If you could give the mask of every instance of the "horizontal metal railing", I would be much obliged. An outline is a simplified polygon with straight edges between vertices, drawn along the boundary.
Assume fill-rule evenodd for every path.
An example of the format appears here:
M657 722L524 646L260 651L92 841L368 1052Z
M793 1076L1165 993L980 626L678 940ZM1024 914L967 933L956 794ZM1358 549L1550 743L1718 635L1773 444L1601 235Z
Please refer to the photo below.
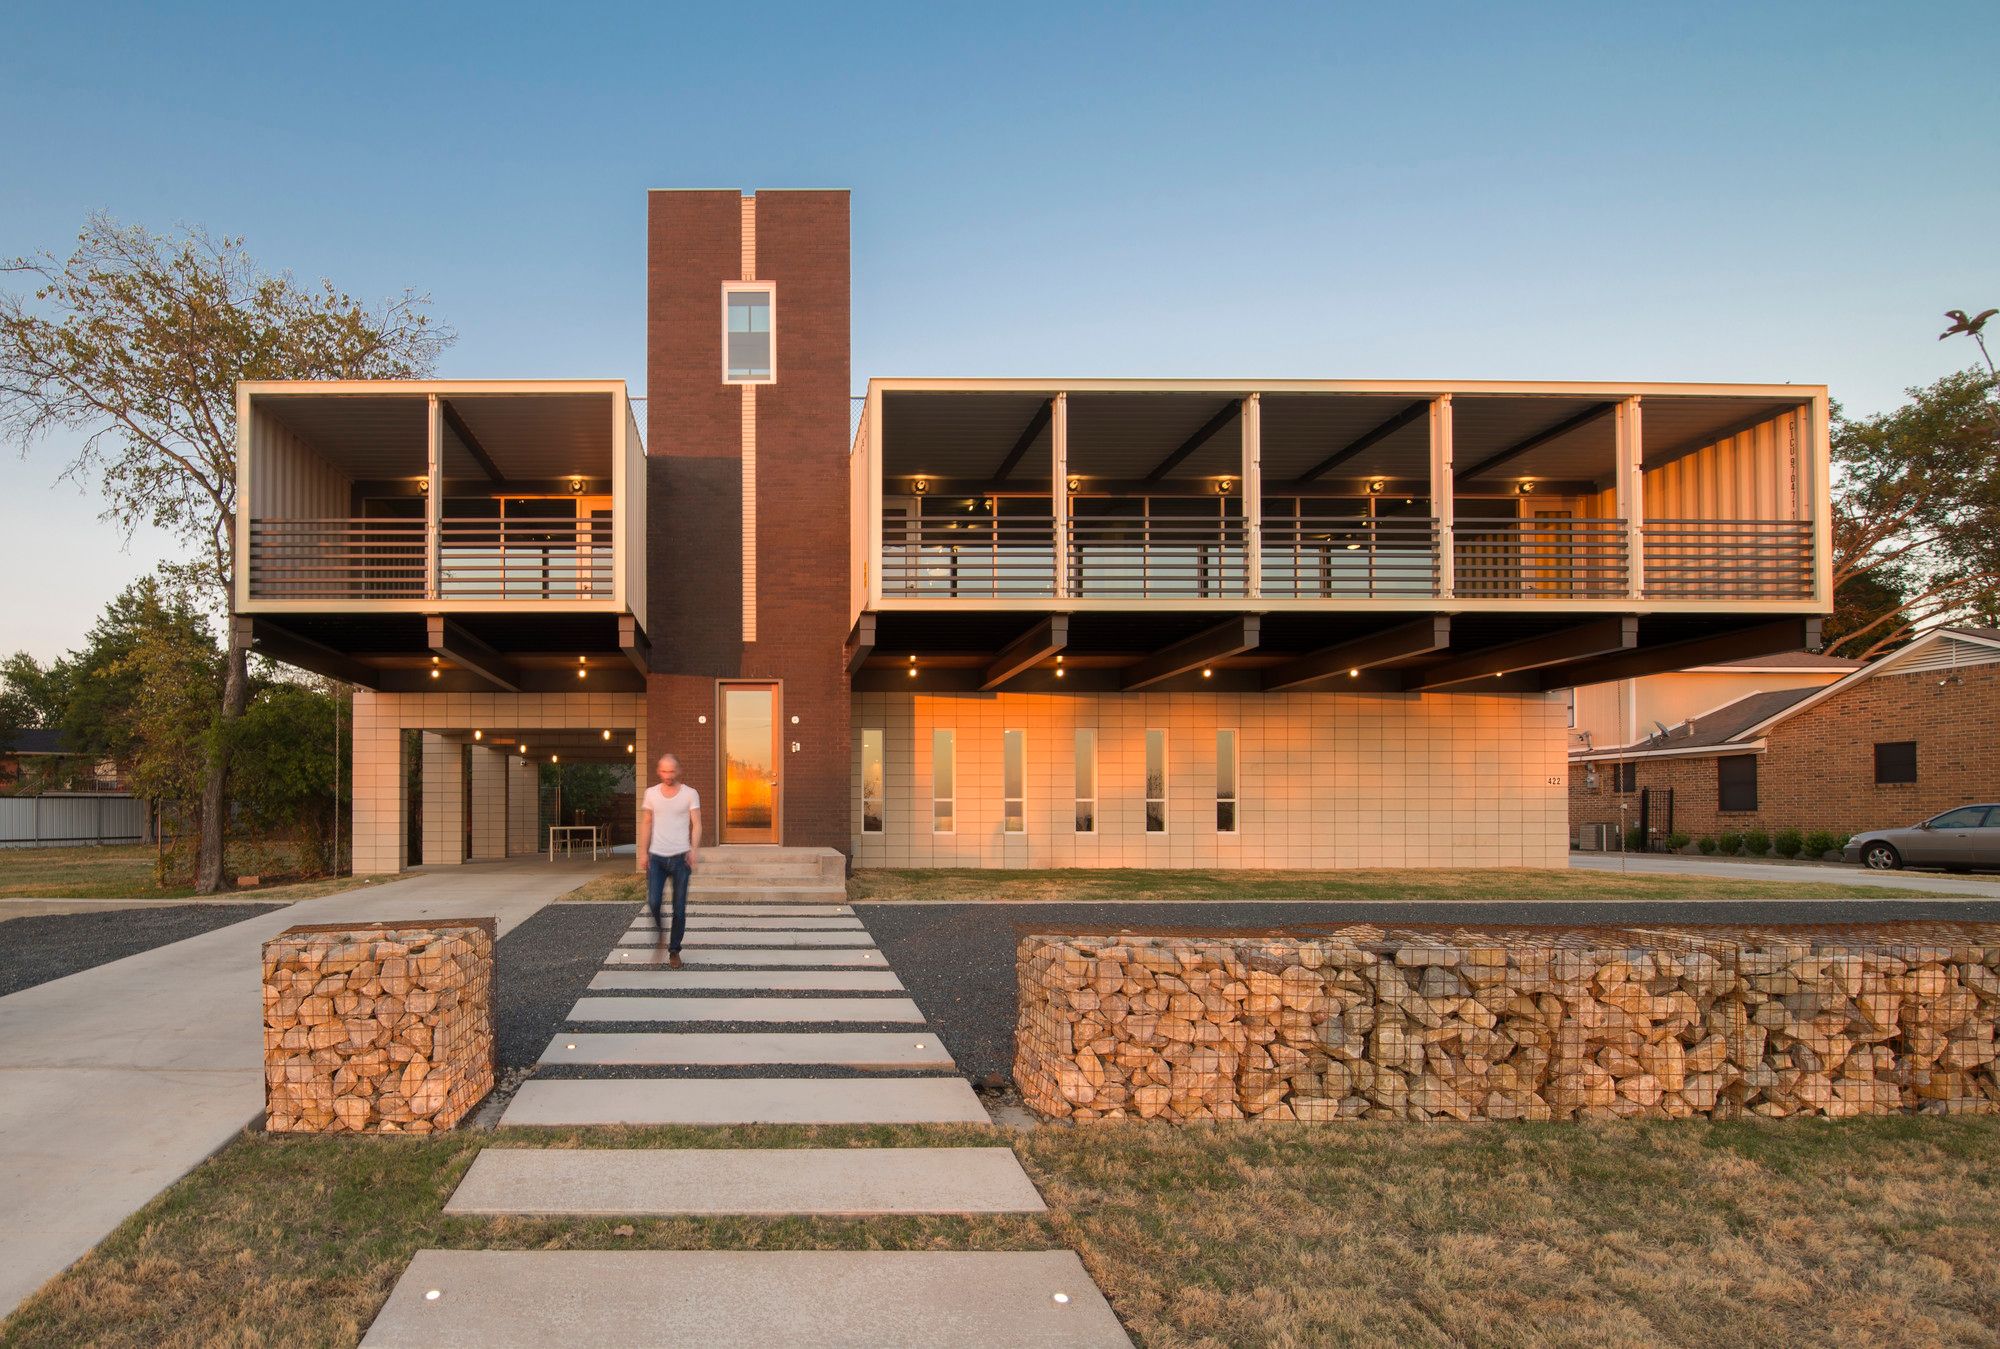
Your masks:
M1456 598L1609 598L1626 596L1629 585L1628 550L1625 520L1605 518L1495 518L1461 517L1454 522L1454 587Z
M1643 523L1643 593L1650 598L1745 600L1751 599L1788 600L1811 598L1813 591L1813 525L1807 521L1658 519Z
M1056 576L1053 518L972 516L923 519L896 512L885 518L881 567L883 594L906 596L943 596L973 598L1053 596Z
M253 518L249 524L249 593L253 599L419 599L426 596L426 524L423 520Z
M1267 508L1262 525L1260 583L1263 596L1283 598L1362 598L1408 596L1436 597L1439 590L1438 527L1434 519L1405 517L1372 517L1294 512L1273 512Z
M1079 510L1070 517L1069 561L1070 595L1080 598L1174 599L1243 597L1249 590L1245 523L1241 519L1199 516L1151 515Z
M255 518L249 522L249 594L254 599L334 600L471 599L586 599L612 596L615 572L612 528L608 519L444 519L438 534L438 576L429 578L428 524L423 520Z

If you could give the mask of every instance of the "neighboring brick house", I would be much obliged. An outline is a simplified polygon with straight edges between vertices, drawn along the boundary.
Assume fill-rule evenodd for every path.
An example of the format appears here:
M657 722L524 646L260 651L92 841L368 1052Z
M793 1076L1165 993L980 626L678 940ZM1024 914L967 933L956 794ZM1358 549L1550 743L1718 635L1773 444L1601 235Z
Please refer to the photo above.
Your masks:
M1674 830L1698 838L1727 831L1798 829L1840 833L1913 823L1956 805L2000 797L2000 628L1941 628L1826 687L1760 691L1631 745L1571 751L1570 801L1573 830L1606 824L1645 825L1656 841Z

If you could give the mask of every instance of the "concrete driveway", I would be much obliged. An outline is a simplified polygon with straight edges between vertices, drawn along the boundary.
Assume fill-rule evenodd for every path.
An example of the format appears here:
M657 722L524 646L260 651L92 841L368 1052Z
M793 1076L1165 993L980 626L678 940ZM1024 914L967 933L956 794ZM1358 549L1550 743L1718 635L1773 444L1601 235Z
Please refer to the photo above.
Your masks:
M1911 891L1915 895L1965 895L2000 899L2000 881L1988 876L1912 871L1870 871L1857 867L1820 863L1766 863L1714 859L1698 856L1635 854L1622 856L1615 854L1571 854L1570 868L1612 872L1627 870L1634 874L1671 875L1747 880L1877 886Z
M262 1111L261 946L267 938L295 924L456 917L494 917L502 934L554 899L613 866L534 861L467 865L434 871L354 893L310 900L0 998L0 1316L88 1251L126 1217L233 1137Z

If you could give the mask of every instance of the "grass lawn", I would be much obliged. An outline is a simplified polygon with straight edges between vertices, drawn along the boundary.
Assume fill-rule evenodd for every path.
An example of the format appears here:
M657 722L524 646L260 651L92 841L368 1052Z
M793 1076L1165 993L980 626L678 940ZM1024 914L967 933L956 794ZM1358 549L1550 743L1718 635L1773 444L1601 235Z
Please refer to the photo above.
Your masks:
M149 1205L0 1328L6 1345L353 1345L416 1248L1076 1249L1142 1345L1450 1344L1548 1345L2000 1342L2000 1118L1771 1123L1490 1126L1389 1125L1177 1127L1152 1122L1007 1132L974 1126L502 1132L423 1139L241 1138ZM479 1146L750 1146L1010 1143L1052 1206L1048 1217L837 1219L444 1219L439 1209Z
M154 847L148 844L89 847L0 849L0 897L73 898L185 898L196 894L191 887L159 887L154 884ZM272 900L302 899L348 890L366 882L348 876L233 890L228 893ZM289 854L232 848L228 858L230 876L291 867Z

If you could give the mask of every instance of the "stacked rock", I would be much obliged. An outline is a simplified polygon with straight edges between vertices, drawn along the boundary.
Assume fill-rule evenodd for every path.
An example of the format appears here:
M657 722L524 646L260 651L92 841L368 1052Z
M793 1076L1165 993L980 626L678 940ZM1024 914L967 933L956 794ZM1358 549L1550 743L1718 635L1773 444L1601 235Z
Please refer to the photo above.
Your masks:
M1020 944L1016 1081L1031 1108L1060 1119L1587 1119L1635 1117L1847 1115L1905 1112L2000 1111L1994 1028L2000 1019L2000 940L1875 943L1725 937L1693 931L1603 932L1558 939L1454 933L1449 940L1358 925L1323 939L1151 937L1029 937Z
M268 941L263 949L263 995L268 1131L277 1132L349 1131L427 1133L452 1127L493 1088L495 1059L492 1005L493 924L490 919L387 926L294 927Z

